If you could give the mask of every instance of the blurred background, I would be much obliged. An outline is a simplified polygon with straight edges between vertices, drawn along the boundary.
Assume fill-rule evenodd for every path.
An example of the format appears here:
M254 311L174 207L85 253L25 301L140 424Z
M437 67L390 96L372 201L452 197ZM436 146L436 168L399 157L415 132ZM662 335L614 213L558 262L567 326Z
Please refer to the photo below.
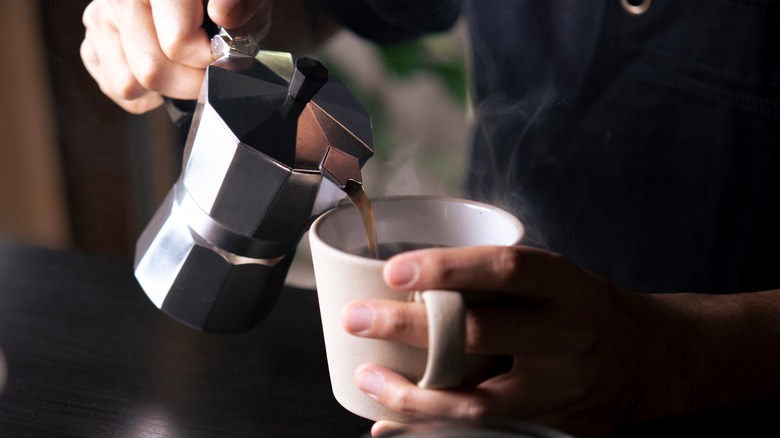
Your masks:
M4 62L0 75L0 238L54 248L73 249L132 259L135 240L179 174L182 139L163 108L140 116L128 114L103 95L83 66L78 53L84 30L80 17L89 0L0 0L0 23L5 31ZM432 194L461 196L470 128L466 63L467 34L463 23L458 23L451 31L406 44L380 47L364 41L345 31L333 38L316 57L341 79L373 116L375 155L364 167L363 180L369 197L404 194ZM303 238L287 282L304 287L313 286L307 240Z

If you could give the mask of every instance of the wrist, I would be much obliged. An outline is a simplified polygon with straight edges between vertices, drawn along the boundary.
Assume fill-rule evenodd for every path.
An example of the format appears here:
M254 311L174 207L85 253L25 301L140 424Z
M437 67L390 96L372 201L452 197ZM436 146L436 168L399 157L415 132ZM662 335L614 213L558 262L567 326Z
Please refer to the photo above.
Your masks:
M776 315L780 314L779 291L764 292L727 295L715 295L690 293L652 294L641 296L650 311L642 313L645 320L640 323L646 334L637 373L640 390L644 392L628 416L631 423L668 417L759 404L779 400L780 384L775 375L780 363L780 350L768 347L780 343L780 324Z
M627 313L634 335L629 338L639 345L626 345L625 350L630 357L625 359L632 365L626 368L630 374L625 376L626 390L624 397L624 409L619 422L622 426L682 415L698 410L702 384L702 376L708 371L701 366L707 363L707 348L703 348L708 342L704 333L693 294L645 294L629 292L625 296Z

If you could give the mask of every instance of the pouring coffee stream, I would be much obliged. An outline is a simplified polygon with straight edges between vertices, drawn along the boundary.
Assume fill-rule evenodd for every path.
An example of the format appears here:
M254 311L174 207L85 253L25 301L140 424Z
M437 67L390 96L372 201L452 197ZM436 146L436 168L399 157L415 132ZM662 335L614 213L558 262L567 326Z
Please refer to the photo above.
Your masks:
M371 202L361 185L351 185L345 189L348 195L360 213L366 234L368 256L376 259L380 259L379 243L377 235L376 223Z
M323 160L321 167L324 175L346 193L359 212L366 232L368 255L373 258L379 258L377 233L375 220L371 203L362 185L360 169L352 163L350 157L337 149L330 149Z
M362 194L361 168L373 153L370 116L342 83L328 74L324 65L310 58L296 58L289 53L259 50L254 39L234 36L222 28L212 40L212 50L217 59L208 66L186 142L181 174L136 243L135 276L150 300L165 313L190 327L211 332L241 332L252 328L272 310L298 244L313 220L358 188Z

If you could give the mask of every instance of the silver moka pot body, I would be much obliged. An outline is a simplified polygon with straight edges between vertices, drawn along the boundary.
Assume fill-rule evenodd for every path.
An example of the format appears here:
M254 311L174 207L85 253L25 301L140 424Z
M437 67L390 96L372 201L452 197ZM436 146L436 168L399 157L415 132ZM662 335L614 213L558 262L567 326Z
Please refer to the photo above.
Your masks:
M212 47L219 58L208 67L187 139L181 175L137 241L134 267L136 278L151 301L166 314L191 327L208 332L240 332L252 328L270 312L281 289L296 248L312 220L345 197L344 188L349 184L361 184L360 168L372 154L371 127L369 115L340 81L329 77L326 68L310 58L295 58L289 53L261 51L241 45L224 30L212 40Z

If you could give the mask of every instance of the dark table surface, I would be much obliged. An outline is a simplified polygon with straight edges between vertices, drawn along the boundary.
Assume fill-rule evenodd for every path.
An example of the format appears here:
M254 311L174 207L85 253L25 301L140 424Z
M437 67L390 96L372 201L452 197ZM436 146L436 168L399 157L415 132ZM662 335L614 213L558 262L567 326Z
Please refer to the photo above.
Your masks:
M6 356L9 377L0 398L0 437L361 437L369 430L370 422L346 411L333 398L330 386L315 292L291 288L284 289L271 316L250 332L236 335L205 334L184 326L167 317L148 300L133 277L131 261L67 251L54 251L0 242L0 348Z
M160 312L146 297L133 277L131 261L70 251L57 251L0 242L0 349L5 353L9 380L0 396L0 437L365 437L372 423L346 411L332 398L315 291L286 287L270 317L248 333L233 335L205 334L183 326ZM780 427L776 421L780 406L765 406L695 416L638 426L622 433L619 437L696 436L780 436Z

